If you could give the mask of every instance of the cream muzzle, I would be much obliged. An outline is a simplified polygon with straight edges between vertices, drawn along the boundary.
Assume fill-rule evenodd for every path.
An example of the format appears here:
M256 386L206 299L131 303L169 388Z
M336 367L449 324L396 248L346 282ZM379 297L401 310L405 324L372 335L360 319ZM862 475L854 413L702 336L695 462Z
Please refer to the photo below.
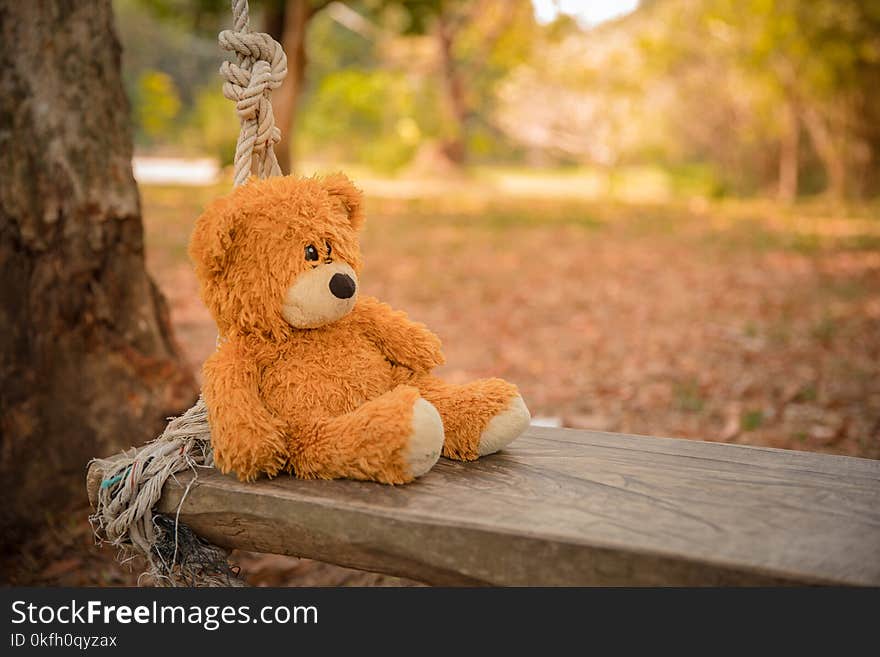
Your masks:
M300 275L285 293L281 314L288 323L297 328L316 328L335 321L346 315L354 306L357 295L357 277L353 269L347 263L335 262L330 264L318 266Z

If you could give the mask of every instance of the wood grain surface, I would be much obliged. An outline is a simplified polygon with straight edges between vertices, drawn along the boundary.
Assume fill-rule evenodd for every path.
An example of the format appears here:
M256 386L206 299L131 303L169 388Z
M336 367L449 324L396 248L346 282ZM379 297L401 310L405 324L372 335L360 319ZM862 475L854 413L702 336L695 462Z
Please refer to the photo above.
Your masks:
M341 565L403 576L439 585L753 585L808 584L880 585L880 461L810 453L694 441L534 427L506 450L470 464L441 460L430 473L412 484L396 487L352 481L305 481L286 477L246 484L213 471L204 472L182 506L181 520L207 539L227 547L308 557ZM166 485L159 510L175 512L190 474ZM88 478L91 495L101 478L94 469Z

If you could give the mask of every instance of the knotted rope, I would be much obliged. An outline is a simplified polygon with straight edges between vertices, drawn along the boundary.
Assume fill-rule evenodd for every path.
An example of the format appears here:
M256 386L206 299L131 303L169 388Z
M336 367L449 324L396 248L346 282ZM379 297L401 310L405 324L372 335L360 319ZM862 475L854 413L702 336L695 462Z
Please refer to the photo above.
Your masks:
M252 174L263 178L281 174L273 147L280 139L280 129L276 127L270 97L272 91L280 86L287 72L287 59L280 44L267 34L250 32L246 0L233 0L235 29L220 31L219 40L221 47L236 54L237 63L224 61L219 72L226 80L223 86L223 93L226 98L235 102L241 126L234 161L234 182L236 186L243 184Z
M161 435L141 448L112 459L94 459L104 476L96 498L95 513L89 518L99 541L119 547L121 560L141 555L147 562L147 573L157 585L222 586L245 586L228 564L226 551L201 539L178 521L180 509L191 487L197 482L199 469L214 467L207 408L201 395L195 405L179 417L171 419ZM280 86L287 70L286 57L280 45L267 34L250 32L247 0L232 0L234 30L224 30L218 35L221 47L236 54L237 63L225 61L219 71L226 81L223 86L224 96L235 102L241 126L234 161L234 186L242 185L252 174L262 178L281 174L273 148L280 139L280 131L275 125L270 98L271 91ZM168 479L187 469L193 473L173 520L152 512Z

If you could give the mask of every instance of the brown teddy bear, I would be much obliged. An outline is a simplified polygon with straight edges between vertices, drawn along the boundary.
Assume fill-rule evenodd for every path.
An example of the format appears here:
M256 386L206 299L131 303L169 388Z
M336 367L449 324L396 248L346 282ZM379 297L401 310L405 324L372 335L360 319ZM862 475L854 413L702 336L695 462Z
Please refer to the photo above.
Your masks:
M503 448L529 425L530 415L515 386L495 377L454 386L431 374L431 370L444 362L439 339L425 327L378 300L357 294L361 259L357 234L364 221L361 192L341 173L323 177L301 178L290 176L251 181L212 203L198 220L189 247L204 300L223 338L216 352L205 362L203 390L211 428L215 462L222 472L235 472L241 480L253 480L261 473L273 476L286 469L303 478L350 478L402 484L430 470L441 454L452 459L472 460Z

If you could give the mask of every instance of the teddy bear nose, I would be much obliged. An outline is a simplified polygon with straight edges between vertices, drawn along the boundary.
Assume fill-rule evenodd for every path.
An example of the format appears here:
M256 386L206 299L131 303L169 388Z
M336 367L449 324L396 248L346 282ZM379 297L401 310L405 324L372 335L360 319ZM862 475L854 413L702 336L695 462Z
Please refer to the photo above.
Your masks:
M342 299L348 299L354 295L356 287L354 280L349 275L340 273L335 273L330 280L329 285L330 290L335 297Z

